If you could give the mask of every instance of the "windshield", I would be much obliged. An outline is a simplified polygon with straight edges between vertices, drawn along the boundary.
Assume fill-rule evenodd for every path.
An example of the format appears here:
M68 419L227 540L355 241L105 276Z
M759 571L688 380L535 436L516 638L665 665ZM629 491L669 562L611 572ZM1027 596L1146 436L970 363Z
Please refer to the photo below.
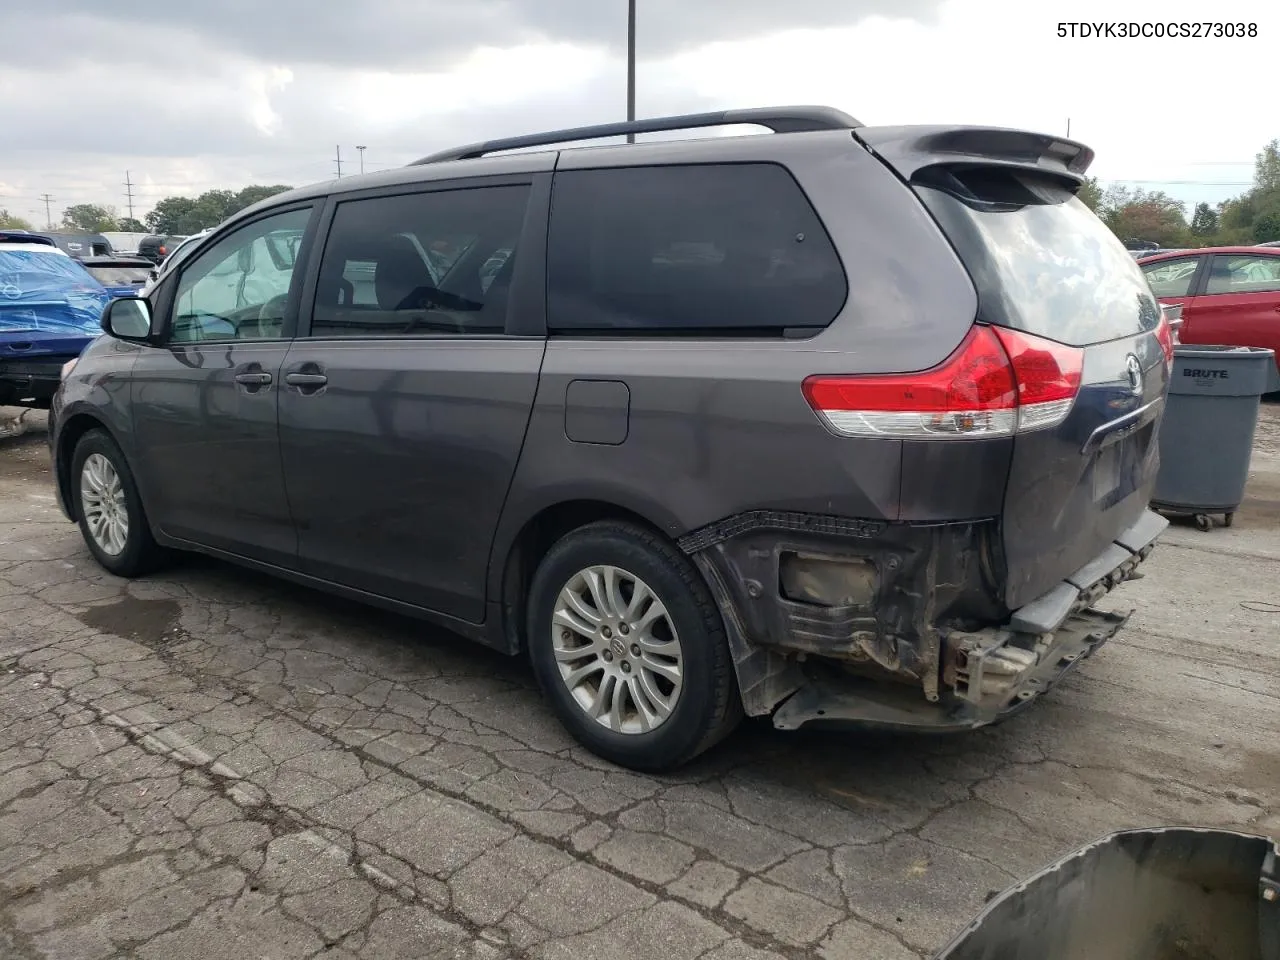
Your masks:
M1048 178L997 171L972 171L957 175L949 172L933 175L929 184L916 189L956 248L978 288L982 319L1075 346L1104 342L1155 328L1160 318L1159 306L1139 266L1115 235L1069 190Z
M196 248L204 238L203 236L189 238L181 242L169 255L162 265L165 270L173 268L187 258Z
M109 286L144 285L150 278L150 267L134 266L97 266L87 265L88 271L103 284Z

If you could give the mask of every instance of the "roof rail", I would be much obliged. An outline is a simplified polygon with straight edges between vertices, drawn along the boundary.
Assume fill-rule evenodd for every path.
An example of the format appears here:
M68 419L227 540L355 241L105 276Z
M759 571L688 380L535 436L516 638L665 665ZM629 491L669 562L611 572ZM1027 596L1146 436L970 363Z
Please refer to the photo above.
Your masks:
M439 152L414 161L410 166L455 160L475 159L494 152L629 135L733 125L754 125L766 127L776 133L853 129L863 125L856 119L834 108L821 106L792 106L788 107L743 109L620 122L566 129L475 143Z

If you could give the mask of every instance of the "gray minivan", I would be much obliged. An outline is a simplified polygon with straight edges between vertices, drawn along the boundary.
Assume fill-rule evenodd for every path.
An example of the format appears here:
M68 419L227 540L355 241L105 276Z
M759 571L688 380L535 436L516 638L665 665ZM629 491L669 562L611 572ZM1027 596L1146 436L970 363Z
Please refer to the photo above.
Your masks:
M1075 196L1093 152L1065 138L987 127L870 127L827 107L735 111L553 132L457 148L397 169L277 194L227 221L142 299L117 299L103 315L105 332L66 374L54 405L51 438L60 503L103 568L129 578L153 570L169 550L195 550L433 621L510 654L526 653L551 705L578 740L603 757L637 769L670 769L715 744L746 713L788 730L816 723L959 731L1003 719L1028 704L1119 630L1126 617L1095 610L1096 600L1131 576L1167 523L1147 510L1173 341L1155 297L1126 249ZM576 140L753 123L771 134L555 149Z

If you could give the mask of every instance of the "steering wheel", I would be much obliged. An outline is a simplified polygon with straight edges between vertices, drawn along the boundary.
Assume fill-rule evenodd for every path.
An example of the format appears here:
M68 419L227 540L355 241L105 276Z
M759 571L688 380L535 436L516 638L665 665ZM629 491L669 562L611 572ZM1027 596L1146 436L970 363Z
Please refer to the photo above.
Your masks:
M288 293L283 293L272 297L262 305L258 312L257 319L259 323L283 320L284 310L288 300Z

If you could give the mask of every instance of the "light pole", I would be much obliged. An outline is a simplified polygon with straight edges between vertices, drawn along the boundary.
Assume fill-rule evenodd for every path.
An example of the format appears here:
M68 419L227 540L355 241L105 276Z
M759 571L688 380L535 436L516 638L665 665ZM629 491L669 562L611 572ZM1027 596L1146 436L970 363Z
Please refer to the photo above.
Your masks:
M361 175L365 172L364 167L364 153L366 146L358 146L356 148L359 154L359 166Z
M636 0L628 0L628 39L627 62L627 118L630 123L636 119L635 114L636 53L635 40L636 12ZM627 136L627 143L635 143L635 134L630 132Z

